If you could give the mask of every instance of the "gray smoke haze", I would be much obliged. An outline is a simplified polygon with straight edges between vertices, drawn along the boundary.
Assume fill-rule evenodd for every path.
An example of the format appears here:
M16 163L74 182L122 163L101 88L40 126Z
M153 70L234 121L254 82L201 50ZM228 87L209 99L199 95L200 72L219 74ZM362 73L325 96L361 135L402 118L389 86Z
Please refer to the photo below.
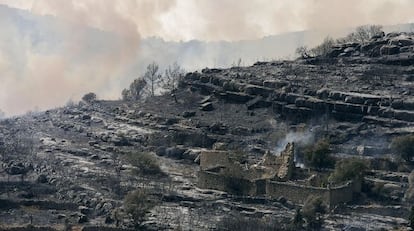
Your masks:
M117 99L120 95L120 91L142 71L142 67L160 57L163 65L177 61L189 70L206 66L226 65L237 56L250 63L255 59L282 57L287 53L281 48L305 44L317 44L327 35L336 36L344 34L344 29L365 24L394 24L412 22L413 18L411 11L414 7L414 0L347 0L295 0L291 1L255 0L112 0L0 0L0 23L0 109L11 115L19 114L36 107L44 109L64 104L71 98L77 100L86 92L94 91L102 98ZM313 30L300 39L292 41L290 45L282 44L269 45L264 38L263 44L254 44L243 50L244 42L239 40L256 39L269 35L302 30ZM213 42L199 45L196 41L183 44L174 43L176 47L150 46L141 46L143 39L151 36L156 36L169 41L188 41L194 39ZM275 53L260 56L259 52L268 50ZM223 39L235 45L217 42Z
M34 1L30 7L31 12L48 15L39 17L23 11L15 11L2 7L0 17L0 71L1 75L0 96L0 108L10 115L22 113L35 107L43 109L63 104L71 98L78 99L86 92L93 91L106 98L118 98L121 86L120 80L131 69L139 48L140 36L137 25L129 17L134 14L140 15L144 18L159 14L160 8L147 7L151 1L142 2L138 5L133 1L123 1L117 8L108 1L84 1L80 2L72 1ZM156 25L148 24L146 26L151 27Z

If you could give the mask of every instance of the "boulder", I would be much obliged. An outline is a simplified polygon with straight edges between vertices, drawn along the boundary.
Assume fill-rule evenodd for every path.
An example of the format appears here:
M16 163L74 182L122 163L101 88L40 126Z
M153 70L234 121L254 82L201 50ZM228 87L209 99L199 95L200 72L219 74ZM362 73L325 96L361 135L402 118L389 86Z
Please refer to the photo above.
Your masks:
M196 115L196 112L194 111L184 111L182 115L185 119L186 118L192 117Z
M91 213L91 209L85 206L79 206L78 209L80 212L81 213L85 215L87 215Z
M380 55L391 55L398 54L400 50L401 49L397 46L393 45L383 45L380 49Z
M182 159L182 157L184 153L186 150L186 149L179 147L169 147L171 148L166 148L165 151L165 156L172 158L178 159Z
M43 183L41 184L46 183L48 182L48 177L46 175L42 174L40 174L37 179L38 184L39 183Z
M338 57L342 52L343 54L343 52L342 48L335 48L333 49L328 53L328 57L333 58Z
M411 39L407 37L395 37L397 38L390 39L389 43L390 45L401 46L409 46L414 45L414 41Z
M88 217L85 215L81 214L78 219L78 223L80 224L88 222Z
M207 102L202 104L201 104L199 108L200 110L205 111L210 111L214 110L213 104L211 102Z
M227 150L228 146L228 144L226 143L221 142L217 142L213 144L213 149L216 150Z
M247 102L246 105L248 110L252 110L258 108L266 108L271 106L272 104L271 102L263 99L263 97L259 96L257 96L257 97Z
M90 120L91 118L91 116L87 114L83 114L85 115L82 115L82 120Z
M221 98L228 102L237 103L245 103L253 98L253 97L245 93L233 92L228 91L220 94L220 98Z
M414 202L414 169L409 175L408 179L409 183L409 187L406 191L404 197L405 201L410 202L410 203Z
M251 95L259 95L264 97L268 97L270 95L274 92L274 90L270 88L258 86L256 85L247 85L244 90L245 90L245 93Z
M284 81L276 80L266 80L263 82L263 86L269 88L281 88L285 86L289 85L289 83Z
M414 46L405 46L401 47L399 52L402 53L409 52L413 52L414 50Z

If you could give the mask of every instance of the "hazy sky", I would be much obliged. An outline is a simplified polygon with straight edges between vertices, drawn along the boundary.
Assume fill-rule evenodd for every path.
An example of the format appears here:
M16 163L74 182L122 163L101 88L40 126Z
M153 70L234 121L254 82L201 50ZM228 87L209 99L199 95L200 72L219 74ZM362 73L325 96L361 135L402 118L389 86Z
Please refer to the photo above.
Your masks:
M413 21L414 17L412 13L414 6L414 0L259 0L0 0L0 3L14 7L29 10L34 13L43 15L49 14L75 22L121 33L129 33L138 32L142 37L153 36L158 36L168 40L189 40L193 39L210 40L236 40L256 38L268 35L292 31L312 29L328 29L342 27L352 27L365 24L390 24L405 23Z
M22 113L37 106L42 109L64 104L70 99L78 100L82 94L93 91L103 98L118 98L121 90L125 85L121 80L133 70L142 38L157 36L166 40L185 41L195 39L207 41L216 41L220 40L233 41L260 38L264 36L294 31L316 29L328 34L333 30L367 24L380 24L384 25L413 22L414 0L188 0L0 0L0 4L23 10L34 17L22 16L17 20L0 11L0 20L0 109L10 115Z

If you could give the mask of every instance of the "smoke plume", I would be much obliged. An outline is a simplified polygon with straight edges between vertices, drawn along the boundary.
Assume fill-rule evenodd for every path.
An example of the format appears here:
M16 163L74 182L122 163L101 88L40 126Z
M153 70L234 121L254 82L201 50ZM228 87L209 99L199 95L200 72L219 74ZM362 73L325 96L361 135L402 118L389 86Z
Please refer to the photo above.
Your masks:
M263 0L178 0L0 0L0 109L10 115L22 113L36 106L41 109L62 105L71 98L77 100L85 93L92 91L97 93L100 98L117 99L120 95L121 89L127 86L129 81L141 72L139 63L158 61L140 52L140 41L144 38L155 36L172 41L189 40L216 41L223 40L232 42L294 31L311 30L316 32L306 34L305 43L317 44L326 35L336 36L344 34L343 29L366 24L393 24L413 22L412 10L414 6L414 0L348 0L301 0L285 1ZM197 55L189 44L187 55L192 54L187 60L196 60ZM207 51L214 55L209 60L219 59L223 54ZM182 63L183 66L203 67L198 62L189 64ZM278 57L278 50L274 49L274 56L269 58ZM175 54L163 48L162 52ZM216 51L221 51L220 43Z
M120 1L115 4L111 1L62 1L45 0L41 1L33 1L27 9L32 12L12 10L6 7L1 6L0 23L1 32L0 39L0 70L2 83L0 87L0 108L10 115L22 113L35 107L44 109L63 104L71 98L78 99L84 94L91 91L97 92L99 97L108 98L119 98L122 83L121 79L132 72L135 59L139 50L140 37L139 28L135 22L133 16L138 15L144 19L151 17L166 9L162 7L156 7L155 1L142 1L138 4L134 1ZM150 21L142 27L158 27ZM159 4L165 6L169 4Z

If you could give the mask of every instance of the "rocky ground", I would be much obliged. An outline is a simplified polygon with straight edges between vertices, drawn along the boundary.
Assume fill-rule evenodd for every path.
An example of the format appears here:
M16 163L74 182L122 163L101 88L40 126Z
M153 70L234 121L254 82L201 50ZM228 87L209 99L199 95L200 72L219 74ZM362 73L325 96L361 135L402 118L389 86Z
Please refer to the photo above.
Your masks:
M380 193L376 197L364 192L355 203L332 208L323 218L323 230L389 230L407 227L410 205L404 196L409 186L408 177L412 167L398 164L389 146L391 138L414 132L414 68L406 65L413 61L409 41L395 42L401 35L373 39L371 48L355 44L337 47L329 59L315 58L305 60L258 63L250 67L235 67L227 69L206 69L186 75L174 97L167 95L148 98L143 102L99 101L68 106L30 115L2 120L0 124L1 169L0 178L0 230L31 225L61 230L71 225L73 229L98 230L110 227L114 230L127 230L132 228L132 222L122 209L125 194L138 188L150 190L160 201L149 213L142 228L157 230L199 230L222 229L221 221L230 215L261 219L279 224L289 223L300 206L280 198L258 198L238 197L217 191L197 188L197 157L201 150L217 148L247 152L252 163L267 151L276 152L288 141L312 142L321 137L329 137L334 155L338 158L355 156L369 160L371 170L365 180L372 185L382 185ZM156 158L165 174L157 176L137 174L124 156L129 152L148 152ZM384 45L393 46L387 51Z

